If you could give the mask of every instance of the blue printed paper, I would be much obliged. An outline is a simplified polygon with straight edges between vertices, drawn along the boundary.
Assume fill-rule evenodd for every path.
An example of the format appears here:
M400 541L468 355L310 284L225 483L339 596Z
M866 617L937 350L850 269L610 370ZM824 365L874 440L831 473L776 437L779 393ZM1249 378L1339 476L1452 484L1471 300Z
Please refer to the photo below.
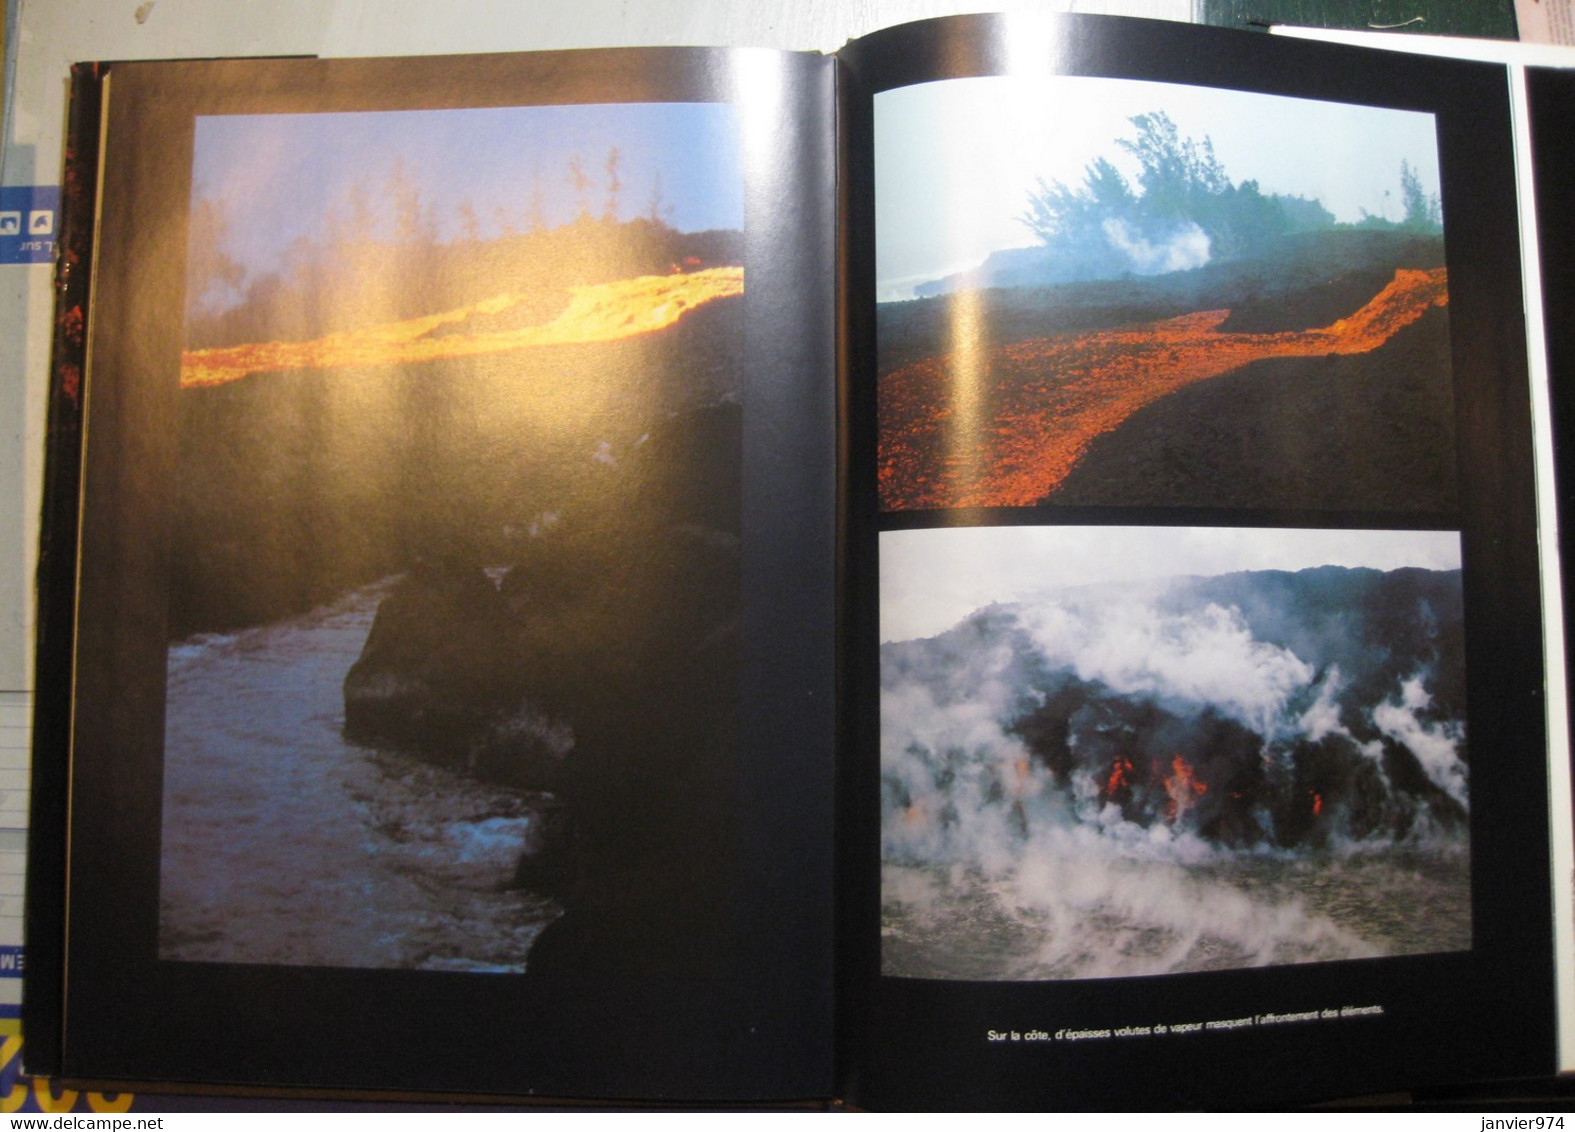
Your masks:
M60 190L58 186L0 186L0 264L48 263L53 261L59 221Z

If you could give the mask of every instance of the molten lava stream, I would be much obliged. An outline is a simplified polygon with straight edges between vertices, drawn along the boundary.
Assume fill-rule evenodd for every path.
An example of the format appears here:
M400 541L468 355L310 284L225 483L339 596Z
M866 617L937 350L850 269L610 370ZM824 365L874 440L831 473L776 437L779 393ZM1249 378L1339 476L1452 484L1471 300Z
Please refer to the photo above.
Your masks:
M187 351L182 353L181 386L191 387L221 384L258 373L295 369L395 365L500 352L524 347L613 341L665 329L679 320L686 312L711 301L743 293L743 267L718 267L692 273L639 277L571 288L569 306L548 323L503 331L463 333L464 323L473 316L500 314L523 301L524 295L504 295L460 309L338 333L307 341L274 341ZM432 332L445 325L459 331L435 337Z
M879 392L879 491L883 510L1033 505L1056 489L1098 436L1112 431L1140 409L1177 390L1264 358L1366 353L1377 348L1432 307L1447 305L1447 275L1442 268L1429 271L1400 270L1383 290L1353 315L1319 329L1261 334L1222 333L1218 328L1229 316L1229 310L1204 311L1133 327L1032 339L992 350L981 387L961 380L974 367L958 367L949 354L918 360L881 377Z

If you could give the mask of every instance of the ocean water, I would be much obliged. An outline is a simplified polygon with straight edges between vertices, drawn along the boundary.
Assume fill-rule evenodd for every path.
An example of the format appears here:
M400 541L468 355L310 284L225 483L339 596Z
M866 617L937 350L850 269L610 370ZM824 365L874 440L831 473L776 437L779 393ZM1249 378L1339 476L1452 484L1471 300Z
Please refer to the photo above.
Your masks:
M546 797L484 784L403 755L350 745L343 740L342 677L358 655L390 578L308 614L233 634L201 636L172 645L169 653L161 850L160 957L169 960L496 972L522 972L533 940L562 910L549 899L508 887Z

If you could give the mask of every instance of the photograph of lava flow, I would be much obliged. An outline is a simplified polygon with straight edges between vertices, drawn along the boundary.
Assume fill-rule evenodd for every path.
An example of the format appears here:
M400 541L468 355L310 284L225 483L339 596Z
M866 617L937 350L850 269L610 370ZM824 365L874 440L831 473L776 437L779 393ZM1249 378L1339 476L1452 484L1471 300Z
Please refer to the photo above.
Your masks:
M1432 115L1207 88L1089 78L985 77L898 87L875 97L879 505L886 511L1067 504L1379 511L1449 517L1458 507L1443 218Z
M718 964L734 858L728 820L737 700L744 195L736 114L728 104L631 104L199 117L196 127L173 517L161 841L159 957L168 960L543 974L682 974Z
M1011 526L885 532L881 536L881 712L882 970L885 975L964 980L1062 980L1167 974L1467 950L1472 947L1468 753L1459 536L1454 532Z

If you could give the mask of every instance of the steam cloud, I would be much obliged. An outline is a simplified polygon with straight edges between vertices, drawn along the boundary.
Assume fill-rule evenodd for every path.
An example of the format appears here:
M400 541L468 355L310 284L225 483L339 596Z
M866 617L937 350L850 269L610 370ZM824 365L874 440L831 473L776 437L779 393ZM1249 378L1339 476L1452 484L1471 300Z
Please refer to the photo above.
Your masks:
M1152 275L1201 267L1209 262L1211 250L1210 238L1196 223L1187 222L1166 233L1163 239L1152 240L1133 230L1131 226L1119 219L1108 219L1100 226L1111 247L1126 256L1133 274Z
M1062 591L1033 601L984 607L934 638L886 644L881 657L883 836L887 899L907 909L904 931L979 903L1034 925L1001 977L1077 977L1378 954L1372 944L1292 897L1252 897L1226 875L1252 868L1358 869L1375 855L1405 847L1463 849L1469 805L1459 571L1323 569L1266 572Z
M994 864L1017 859L1032 832L1078 824L1131 844L1281 849L1415 839L1462 829L1469 805L1458 618L1458 573L1324 570L1181 580L1150 587L1099 587L1057 594L1032 603L989 606L934 639L887 644L882 655L882 760L886 854L892 860ZM1440 624L1439 607L1457 611Z

